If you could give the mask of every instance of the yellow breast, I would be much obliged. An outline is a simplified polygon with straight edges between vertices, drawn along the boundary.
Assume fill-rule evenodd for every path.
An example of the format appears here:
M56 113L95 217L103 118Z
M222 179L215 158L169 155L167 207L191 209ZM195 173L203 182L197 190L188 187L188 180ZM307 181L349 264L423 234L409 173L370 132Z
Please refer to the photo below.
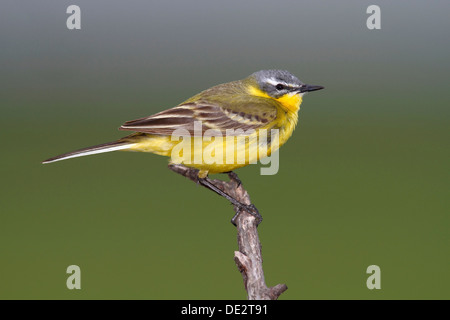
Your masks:
M248 90L249 94L274 100L278 102L280 106L280 110L278 112L276 121L273 125L273 127L279 128L280 131L279 142L280 147L288 140L292 134L298 121L298 112L300 108L302 101L302 97L300 94L292 93L286 94L278 98L274 98L258 88L254 86L250 86Z

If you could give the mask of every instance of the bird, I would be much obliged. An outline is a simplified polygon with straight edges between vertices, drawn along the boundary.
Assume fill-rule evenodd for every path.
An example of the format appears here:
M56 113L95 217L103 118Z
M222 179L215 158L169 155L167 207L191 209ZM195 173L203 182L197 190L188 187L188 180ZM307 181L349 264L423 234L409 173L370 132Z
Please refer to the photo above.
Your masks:
M255 72L244 79L216 85L197 94L176 106L149 116L125 122L118 130L135 132L115 141L101 144L58 155L41 162L45 164L72 158L114 151L130 151L147 152L170 157L170 163L175 162L198 170L198 178L202 184L236 204L240 205L212 184L208 174L227 173L255 162L263 156L268 156L284 144L292 135L298 121L298 114L304 94L325 88L322 86L305 84L287 70L270 69ZM275 136L266 137L265 141L259 141L263 133L275 132ZM207 161L205 151L210 153L215 161ZM180 151L180 140L189 145ZM226 158L228 150L235 150L231 158ZM246 154L244 161L237 161L241 154ZM219 140L220 136L229 138ZM275 137L278 143L273 143Z

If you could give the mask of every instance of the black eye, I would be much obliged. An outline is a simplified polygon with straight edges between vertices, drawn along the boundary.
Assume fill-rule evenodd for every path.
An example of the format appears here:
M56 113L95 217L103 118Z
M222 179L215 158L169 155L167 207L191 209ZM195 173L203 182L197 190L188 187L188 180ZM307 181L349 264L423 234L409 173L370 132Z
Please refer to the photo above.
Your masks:
M276 87L277 90L283 90L285 88L283 84L277 84Z

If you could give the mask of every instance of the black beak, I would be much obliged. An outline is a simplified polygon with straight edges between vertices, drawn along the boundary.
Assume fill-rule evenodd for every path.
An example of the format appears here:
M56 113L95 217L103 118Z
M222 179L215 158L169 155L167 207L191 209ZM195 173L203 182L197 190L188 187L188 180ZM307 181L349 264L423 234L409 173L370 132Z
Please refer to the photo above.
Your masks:
M298 92L302 93L314 91L320 90L325 88L323 86L313 85L309 85L305 84L298 88Z

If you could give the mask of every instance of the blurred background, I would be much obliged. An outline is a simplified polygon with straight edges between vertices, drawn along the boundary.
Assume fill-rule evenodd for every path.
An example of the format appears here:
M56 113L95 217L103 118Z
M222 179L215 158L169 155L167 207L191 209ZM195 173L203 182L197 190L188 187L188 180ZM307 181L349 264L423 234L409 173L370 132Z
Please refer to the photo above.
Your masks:
M305 82L327 87L304 97L298 129L280 152L280 170L275 176L261 176L259 164L236 171L265 220L259 227L267 285L286 283L289 288L279 299L450 299L449 212L449 89L450 55L448 1L229 1L225 2L197 1L23 1L3 0L0 6L0 99L2 135L0 209L0 299L246 299L243 282L232 258L237 247L236 230L229 222L234 213L227 201L166 169L168 159L150 154L118 152L43 165L39 162L57 154L113 140L127 134L116 130L122 123L166 109L213 85L244 78L259 69L278 68L289 70ZM66 289L66 268L73 263L81 268L81 290ZM381 7L381 30L368 30L366 8L373 3ZM81 8L81 30L68 30L66 8L73 3ZM381 268L381 290L368 290L366 268L373 263Z

